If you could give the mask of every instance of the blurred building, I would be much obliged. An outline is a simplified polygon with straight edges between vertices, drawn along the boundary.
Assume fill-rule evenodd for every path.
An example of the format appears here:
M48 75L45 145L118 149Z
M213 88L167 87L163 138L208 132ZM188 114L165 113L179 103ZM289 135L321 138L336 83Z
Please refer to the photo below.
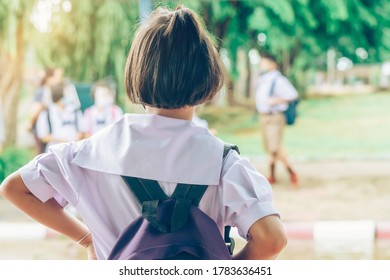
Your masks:
M331 73L331 78L329 71L319 71L313 74L307 89L307 95L339 95L355 93L356 94L362 94L373 93L382 90L390 90L390 62L386 62L381 64L353 64L347 60L345 60L338 63L333 73Z

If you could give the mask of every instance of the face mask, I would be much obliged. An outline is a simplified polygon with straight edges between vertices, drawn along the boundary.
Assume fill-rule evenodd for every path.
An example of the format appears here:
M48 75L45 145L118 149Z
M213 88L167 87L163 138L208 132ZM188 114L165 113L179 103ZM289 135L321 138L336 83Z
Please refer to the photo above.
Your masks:
M113 97L107 96L100 96L100 97L96 99L96 105L101 108L110 106L114 104L114 102Z

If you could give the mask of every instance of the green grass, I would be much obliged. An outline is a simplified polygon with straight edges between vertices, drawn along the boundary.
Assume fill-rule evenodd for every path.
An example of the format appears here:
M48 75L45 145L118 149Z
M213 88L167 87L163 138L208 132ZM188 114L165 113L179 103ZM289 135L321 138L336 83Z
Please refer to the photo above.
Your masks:
M357 95L318 98L303 100L298 107L299 115L296 125L287 127L284 142L287 150L290 155L308 158L339 157L381 157L390 155L390 94ZM253 111L234 108L232 114L229 108L206 108L200 115L209 121L210 127L215 127L218 135L222 140L236 144L240 147L241 153L247 156L259 156L265 154L263 149L259 123L253 117Z

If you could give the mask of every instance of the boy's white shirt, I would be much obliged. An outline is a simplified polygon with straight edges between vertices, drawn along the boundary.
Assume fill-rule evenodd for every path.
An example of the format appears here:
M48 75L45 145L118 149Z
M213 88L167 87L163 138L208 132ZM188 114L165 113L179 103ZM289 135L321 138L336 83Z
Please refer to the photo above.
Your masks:
M123 116L123 112L121 108L120 107L116 105L112 105L107 107L102 110L99 110L97 106L95 105L94 105L86 109L84 113L86 125L86 131L91 134L93 134L97 132L116 121ZM104 124L98 124L97 121L100 120L104 120Z
M75 109L72 105L67 107L64 111L60 109L57 105L52 103L47 110L50 110L50 117L52 130L51 133L52 136L57 139L62 139L66 141L76 141L78 138L79 132L85 132L85 127L82 114L79 110L75 113ZM43 138L49 136L50 132L48 121L47 111L45 109L39 116L37 123L37 134L39 138ZM77 113L78 131L74 125L63 125L63 121L75 122L75 115ZM48 143L48 147L54 144L56 143Z
M288 101L298 98L298 94L297 91L285 76L283 76L278 70L274 70L261 75L257 81L256 98L256 107L258 112L263 113L278 112L282 112L286 110L288 106L287 104L279 104L272 106L269 105L269 101L270 93L273 82L275 82L273 97L278 97Z
M140 215L140 206L119 175L124 175L157 180L168 196L172 194L178 182L190 184L203 184L210 185L198 207L215 220L222 233L225 225L236 226L243 237L247 238L249 229L254 222L263 217L270 215L278 215L272 204L272 190L267 180L253 168L249 161L240 157L235 151L231 151L222 163L224 143L213 135L205 128L197 125L191 121L180 120L154 115L134 115L126 114L123 118L92 136L91 138L78 142L52 146L49 153L41 155L19 170L22 178L31 192L43 202L53 197L63 205L69 203L76 209L92 233L96 252L99 259L106 259L121 231Z

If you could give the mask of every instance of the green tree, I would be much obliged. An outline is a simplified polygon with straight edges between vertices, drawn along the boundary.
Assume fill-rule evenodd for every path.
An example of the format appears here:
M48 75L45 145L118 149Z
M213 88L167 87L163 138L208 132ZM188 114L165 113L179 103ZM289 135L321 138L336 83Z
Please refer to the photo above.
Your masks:
M19 95L23 80L26 31L29 27L28 18L28 14L32 7L32 2L25 0L14 1L0 0L0 89L0 108L3 112L5 125L5 134L6 138L5 147L15 143L17 135L17 120Z
M59 9L54 13L53 19L50 23L50 32L42 33L38 34L34 43L36 51L43 65L56 66L62 67L69 76L76 81L81 82L92 82L109 76L117 82L118 91L121 95L124 91L123 86L123 75L127 52L129 48L131 39L131 35L135 28L138 18L138 0L120 1L122 0L93 0L75 1L71 1L72 7L71 11L66 11Z
M263 46L259 46L259 50L267 50L279 56L284 72L294 79L296 83L304 83L304 71L311 68L326 69L326 54L329 49L335 49L339 56L345 56L358 63L365 62L373 63L382 61L389 56L390 42L389 22L390 18L390 9L385 0L375 0L371 1L365 0L294 0L290 1L286 0L275 1L269 0L261 1L246 1L253 6L254 11L249 20L251 29L256 33L263 33L267 35L267 40ZM359 48L366 50L368 54L367 58L359 57L355 51Z

